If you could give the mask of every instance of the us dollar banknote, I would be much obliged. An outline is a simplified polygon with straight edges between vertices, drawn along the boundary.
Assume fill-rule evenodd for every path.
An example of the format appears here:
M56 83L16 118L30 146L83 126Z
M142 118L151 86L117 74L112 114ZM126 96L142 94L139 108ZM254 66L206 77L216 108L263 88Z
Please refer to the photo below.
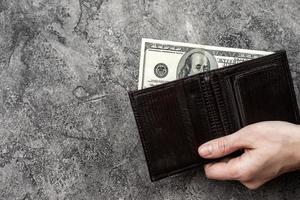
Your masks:
M138 88L141 89L153 86L189 76L194 74L211 70L224 67L263 56L271 54L274 52L261 51L232 48L185 43L142 38L141 53L139 72L139 81Z

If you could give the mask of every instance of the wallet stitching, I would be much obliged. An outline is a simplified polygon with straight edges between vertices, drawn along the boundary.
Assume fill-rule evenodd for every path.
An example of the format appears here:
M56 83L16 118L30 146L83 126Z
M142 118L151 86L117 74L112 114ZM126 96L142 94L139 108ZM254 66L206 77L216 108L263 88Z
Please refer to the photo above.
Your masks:
M224 127L222 119L221 120L222 116L220 114L220 108L218 104L218 99L217 101L214 85L214 83L212 83L212 77L216 74L212 72L211 73L207 73L204 77L201 78L202 86L206 87L204 88L205 90L203 94L204 98L204 102L206 106L207 110L208 117L210 125L210 128L214 138L217 137L225 135L219 133L221 132L225 133L224 132Z
M228 106L226 100L226 98L224 97L222 89L220 85L220 81L221 81L219 76L216 77L215 88L215 95L217 100L216 101L219 108L220 117L223 127L224 134L222 135L226 135L227 132L230 131L230 127L232 127L231 122L228 117Z
M212 90L214 95L216 106L217 111L218 109L217 115L218 113L220 123L222 130L223 134L221 134L222 136L225 135L226 125L226 118L224 118L224 104L223 97L221 95L221 91L220 86L218 81L219 81L218 79L216 80L213 79L213 77L210 79L212 80L211 82Z
M219 129L223 129L223 126L222 121L220 115L220 111L216 97L216 96L212 82L210 77L209 84L209 90L211 93L211 98L209 102L211 105L213 109L213 117L212 119L214 123L213 122L214 128L214 136L220 136L219 132L222 131Z
M211 114L212 116L211 112L211 109L209 109L209 105L210 106L207 99L208 97L207 98L208 89L207 91L207 86L206 82L208 82L204 80L204 77L200 78L199 77L200 92L202 93L201 97L207 114L207 119L208 125L210 130L213 130L214 126L214 124L212 123ZM215 131L210 131L214 134L215 134Z

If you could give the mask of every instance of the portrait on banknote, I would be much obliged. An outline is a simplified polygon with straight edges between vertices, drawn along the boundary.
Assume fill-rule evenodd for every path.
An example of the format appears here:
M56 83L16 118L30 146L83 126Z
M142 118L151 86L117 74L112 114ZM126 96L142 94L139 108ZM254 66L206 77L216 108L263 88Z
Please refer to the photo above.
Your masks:
M183 78L188 76L202 72L209 71L213 69L217 69L218 68L218 64L214 56L209 53L209 52L202 49L191 49L191 50L185 53L180 60L177 67L177 79L179 78Z

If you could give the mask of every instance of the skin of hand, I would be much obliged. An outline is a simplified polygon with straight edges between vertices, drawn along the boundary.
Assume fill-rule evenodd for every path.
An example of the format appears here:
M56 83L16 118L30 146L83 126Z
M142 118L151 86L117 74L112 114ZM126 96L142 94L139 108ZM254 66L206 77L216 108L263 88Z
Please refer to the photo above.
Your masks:
M297 125L286 122L276 121L267 121L253 124L247 126L232 134L216 139L210 141L200 146L198 150L200 156L207 159L219 158L229 154L239 149L243 149L244 153L238 157L232 158L225 158L218 162L206 164L204 168L207 178L219 180L235 180L239 181L249 189L255 189L272 179L284 173L300 169L300 125Z

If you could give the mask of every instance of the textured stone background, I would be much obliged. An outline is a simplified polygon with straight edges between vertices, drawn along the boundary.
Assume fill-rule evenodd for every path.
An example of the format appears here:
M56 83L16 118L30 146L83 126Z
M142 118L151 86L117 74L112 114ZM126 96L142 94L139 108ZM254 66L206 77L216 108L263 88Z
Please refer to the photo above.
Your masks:
M220 182L207 180L200 169L189 172L154 183L150 183L141 145L127 95L127 90L137 89L137 84L140 42L142 37L251 49L268 50L287 49L298 100L300 87L300 0L257 0L241 1L192 0L188 1L178 0L46 0L0 0L0 199L149 199L300 199L300 177L298 173L283 176L256 191L249 191L236 182Z

